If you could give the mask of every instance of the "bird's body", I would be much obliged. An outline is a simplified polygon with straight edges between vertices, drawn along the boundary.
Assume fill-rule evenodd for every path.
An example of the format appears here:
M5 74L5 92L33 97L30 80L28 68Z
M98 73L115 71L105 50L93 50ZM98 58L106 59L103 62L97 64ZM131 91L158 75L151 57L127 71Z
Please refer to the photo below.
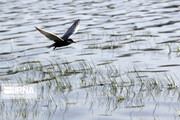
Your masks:
M76 20L73 24L66 32L62 37L59 37L54 34L51 33L43 30L39 28L35 27L37 30L51 40L55 42L56 43L54 43L48 47L54 47L54 50L57 46L58 47L66 46L72 43L77 43L71 39L70 36L76 33L79 27L80 22L79 18L78 20Z
M66 46L72 43L68 43L67 41L61 41L59 42L55 42L51 45L47 47L51 48L49 47L54 47L54 49L57 47L61 47Z

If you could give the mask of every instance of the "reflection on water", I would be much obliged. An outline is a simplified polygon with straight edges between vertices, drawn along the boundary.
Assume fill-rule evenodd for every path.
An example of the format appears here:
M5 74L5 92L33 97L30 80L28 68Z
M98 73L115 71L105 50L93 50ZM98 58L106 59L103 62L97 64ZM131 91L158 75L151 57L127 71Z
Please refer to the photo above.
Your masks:
M25 1L21 0L17 1L10 0L6 1L2 0L0 4L0 79L1 83L11 83L38 84L38 100L0 100L1 119L54 119L78 119L142 119L163 119L161 120L179 119L179 80L180 76L179 71L179 57L180 47L179 43L180 17L179 11L180 3L178 0L173 1L167 0L159 1L151 0L146 2L139 0L121 0L123 1L113 0L107 1L101 0L95 1L91 0L79 1L49 1L31 0ZM36 31L34 27L35 26L51 31L57 35L62 36L75 19L81 19L81 26L77 33L72 38L78 43L65 47L59 48L54 51L45 46L52 45L52 41L50 41Z

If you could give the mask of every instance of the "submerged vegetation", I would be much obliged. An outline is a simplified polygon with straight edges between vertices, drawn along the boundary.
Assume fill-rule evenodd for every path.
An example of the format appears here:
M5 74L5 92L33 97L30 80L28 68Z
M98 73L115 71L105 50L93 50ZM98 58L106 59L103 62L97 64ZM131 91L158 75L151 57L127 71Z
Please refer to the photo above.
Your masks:
M5 82L10 82L15 81L21 84L33 84L46 85L50 85L49 87L55 86L63 91L67 89L68 90L85 88L89 88L102 87L107 90L114 90L124 89L124 87L129 87L133 86L134 88L139 87L145 91L152 89L157 88L160 90L163 89L172 90L177 88L178 86L175 81L177 81L175 76L170 76L165 73L160 74L152 76L153 75L148 73L152 71L147 71L141 70L136 67L135 66L133 70L122 71L120 66L116 65L109 64L101 65L98 66L93 63L88 63L83 61L78 63L70 62L66 61L68 60L64 60L59 63L55 62L53 63L52 61L48 61L49 64L43 66L40 62L34 61L24 63L15 68L11 70L7 71L7 75L12 75L13 73L13 77L9 77L10 80ZM109 91L108 92L105 93L109 93Z
M84 61L78 62L68 62L67 60L63 60L59 63L52 61L46 61L50 64L45 65L41 64L39 61L30 61L25 63L21 63L19 66L9 70L6 74L10 80L6 82L10 82L14 81L14 79L20 83L24 83L28 84L39 83L49 81L61 81L65 79L68 81L68 78L72 83L74 82L81 83L81 85L86 83L87 84L100 85L98 84L104 85L112 82L117 84L115 85L119 86L125 83L130 85L149 84L153 84L150 86L156 85L164 87L172 86L175 87L176 83L173 79L177 78L176 77L172 77L167 75L166 73L159 75L150 75L149 77L148 72L154 72L146 70L148 71L138 69L135 65L133 70L130 70L127 67L127 71L123 71L121 70L121 66L119 65L108 64L96 65L92 62L93 63L88 63ZM15 76L11 77L12 73ZM160 79L164 79L163 81ZM161 66L164 67L166 66Z
M4 114L8 114L5 119L8 119L8 116L13 116L9 113L3 113L9 111L7 105L11 106L14 116L17 116L21 118L26 119L30 116L36 118L42 115L35 112L39 109L46 108L52 111L46 116L53 117L54 113L50 113L54 111L62 111L67 112L70 106L75 106L82 103L90 105L89 109L93 111L97 106L101 108L105 108L105 112L99 113L100 116L112 115L110 114L117 109L125 108L134 109L141 109L145 107L146 103L150 101L158 104L158 97L163 96L165 101L168 96L175 97L179 99L180 92L174 80L175 78L164 73L162 76L156 75L152 76L142 71L136 67L132 70L122 71L120 66L111 64L101 65L98 66L93 63L81 62L70 62L66 60L63 60L59 63L52 61L48 61L49 64L43 66L40 62L34 61L24 63L13 69L8 71L7 74L14 74L11 80L5 82L10 82L15 81L21 84L38 84L38 100L10 100L10 101L10 105L6 104L9 101L5 101L1 100L0 107L2 111L1 115L3 119ZM29 114L28 109L36 110L30 115ZM22 106L18 108L18 112L16 109L17 104ZM81 101L82 96L85 100ZM155 110L157 106L155 106L154 109Z

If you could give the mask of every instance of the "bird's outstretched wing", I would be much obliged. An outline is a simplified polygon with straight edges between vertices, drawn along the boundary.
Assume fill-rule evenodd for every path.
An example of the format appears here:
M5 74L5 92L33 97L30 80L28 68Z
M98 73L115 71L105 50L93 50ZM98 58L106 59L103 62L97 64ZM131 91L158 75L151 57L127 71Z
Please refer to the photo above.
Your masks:
M72 35L76 33L80 25L80 19L76 20L73 24L66 32L62 37L63 40L66 40L67 39Z
M43 30L39 28L35 27L37 30L48 38L53 41L56 42L65 41L56 35L49 32Z

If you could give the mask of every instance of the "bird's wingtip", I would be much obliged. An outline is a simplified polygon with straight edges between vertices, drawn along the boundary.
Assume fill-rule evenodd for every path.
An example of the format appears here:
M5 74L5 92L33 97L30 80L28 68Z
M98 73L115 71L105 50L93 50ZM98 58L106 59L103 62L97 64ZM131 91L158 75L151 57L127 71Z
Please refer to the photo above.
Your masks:
M36 29L40 29L38 27L34 26Z

